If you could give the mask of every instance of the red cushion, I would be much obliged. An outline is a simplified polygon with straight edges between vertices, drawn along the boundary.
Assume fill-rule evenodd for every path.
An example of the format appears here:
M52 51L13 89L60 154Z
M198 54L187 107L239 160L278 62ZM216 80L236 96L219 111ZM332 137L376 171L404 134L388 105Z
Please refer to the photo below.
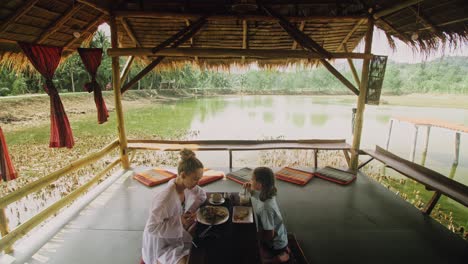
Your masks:
M216 171L208 169L205 169L203 175L203 177L199 180L198 185L201 186L205 185L207 184L221 179L224 178L224 173L221 171Z
M277 179L278 179L296 184L300 185L304 185L308 183L314 176L313 172L308 172L304 171L294 168L288 167L286 167L275 173Z
M174 178L178 175L174 173L166 170L157 168L156 168L151 169L146 171L140 172L134 175L134 179L147 186L152 187L166 182Z

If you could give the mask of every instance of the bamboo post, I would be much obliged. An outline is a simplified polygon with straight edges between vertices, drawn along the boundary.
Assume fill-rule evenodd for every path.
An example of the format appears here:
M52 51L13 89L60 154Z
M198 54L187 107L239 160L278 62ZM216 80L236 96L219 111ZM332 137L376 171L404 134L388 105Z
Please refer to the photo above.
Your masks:
M119 57L112 57L112 80L114 93L115 107L117 118L118 131L119 137L120 155L123 169L129 169L130 166L128 157L127 148L127 141L124 122L122 102L121 101L121 86L119 73L120 73ZM118 41L117 28L116 21L114 16L110 16L111 43L112 48L118 48Z
M0 211L0 230L1 236L2 238L8 235L9 231L8 224L8 220L5 213L5 208L1 208ZM8 247L6 248L5 249L5 253L8 254L13 252L13 251L12 247Z
M429 140L430 134L431 126L427 126L426 133L426 135L424 145L424 149L423 151L421 165L424 166L426 161L428 149Z
M453 164L459 165L458 164L459 160L460 146L460 132L456 132L455 139L455 159Z
M21 238L28 232L65 206L69 204L86 192L90 187L96 183L109 171L120 162L120 159L116 159L103 170L87 183L80 187L50 206L45 209L17 227L8 234L0 239L0 251L8 248L19 239Z
M229 168L232 169L232 150L229 150Z
M360 79L359 79L357 71L351 58L347 58L348 63L350 67L352 74L357 86L360 87ZM346 43L344 43L343 46L345 52L347 53L350 51L348 51Z
M369 71L370 59L364 59L362 69L361 80L359 94L357 103L357 107L355 125L353 141L352 147L351 164L351 171L357 171L361 138L363 123L363 116L365 107L365 103L367 94ZM367 31L365 37L365 45L364 54L371 54L372 42L373 31L374 25L374 20L370 17L367 22Z
M392 118L390 121L388 135L387 133L386 146L386 150L390 149L389 148L390 141L391 137L392 129L394 121Z
M413 142L412 147L410 153L410 161L414 162L416 150L417 145L417 141L419 126L415 126L415 128L413 136Z
M318 151L316 148L314 151L314 168L317 169L318 167Z

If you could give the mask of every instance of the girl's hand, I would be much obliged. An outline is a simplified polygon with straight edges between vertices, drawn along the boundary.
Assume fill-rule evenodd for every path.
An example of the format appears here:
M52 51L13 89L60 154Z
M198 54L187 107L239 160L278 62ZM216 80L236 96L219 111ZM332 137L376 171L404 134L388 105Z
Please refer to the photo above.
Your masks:
M251 188L252 184L249 180L249 182L247 182L243 184L243 188L248 190L251 191Z

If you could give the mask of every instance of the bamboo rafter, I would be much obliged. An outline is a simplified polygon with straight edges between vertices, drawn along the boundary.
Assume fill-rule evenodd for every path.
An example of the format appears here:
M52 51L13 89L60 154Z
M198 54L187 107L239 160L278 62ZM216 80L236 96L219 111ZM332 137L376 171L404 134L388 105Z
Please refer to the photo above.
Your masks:
M193 47L194 45L194 39L192 36L190 39L190 46ZM191 24L190 20L187 19L185 20L186 24L187 27L191 25ZM197 64L198 62L198 56L195 56L194 58L196 62Z
M390 7L383 10L380 10L375 13L374 13L373 17L374 19L378 19L385 16L389 15L416 4L421 2L424 0L405 0L407 1L400 2Z
M299 28L300 31L303 31L305 27L306 23L306 21L301 21ZM297 47L297 43L298 45L297 41L294 40L292 46L292 50L295 50Z
M14 13L6 19L5 20L0 26L0 33L3 33L11 24L15 22L29 11L39 0L29 0L21 5L19 6L21 7L17 9L15 13Z
M363 20L358 21L354 27L351 30L345 37L341 42L336 50L336 52L338 52L342 50L344 44L347 43L350 38L359 27L365 22L366 22L366 19L361 19Z
M64 45L64 49L66 50L71 48L69 47L72 46L78 39L83 38L84 35L87 34L91 34L90 30L100 24L101 24L103 19L105 15L104 14L100 14L95 20L88 24L84 30L83 30L80 38L76 38L74 37L68 42Z
M35 42L40 44L46 40L47 38L53 34L59 29L75 14L84 6L81 4L76 4L78 5L73 5L58 19L47 28Z
M408 10L409 8L412 12L424 26L429 28L433 33L440 37L444 36L443 35L440 31L434 24L430 22L421 14L419 10L417 10L413 7L409 7Z

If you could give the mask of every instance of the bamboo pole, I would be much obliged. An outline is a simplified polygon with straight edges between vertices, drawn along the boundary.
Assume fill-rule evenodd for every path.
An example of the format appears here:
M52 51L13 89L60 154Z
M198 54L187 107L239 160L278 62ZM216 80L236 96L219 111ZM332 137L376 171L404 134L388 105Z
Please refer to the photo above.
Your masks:
M316 52L303 50L275 49L242 49L220 48L167 48L161 49L155 53L153 53L151 48L111 48L107 50L107 55L112 57L119 56L144 56L146 55L151 56L155 55L159 56L182 57L193 57L193 56L221 58L239 57L246 56L244 57L263 58L273 58L284 59L285 57L290 58L319 59L323 57ZM351 52L340 52L338 53L331 53L332 58L337 59L344 59L348 58L357 59L372 59L372 54L357 53Z
M431 126L427 126L426 129L426 135L424 145L424 149L423 151L421 165L424 166L426 161L428 150L429 141Z
M363 62L361 80L361 84L357 103L357 107L353 140L351 158L351 171L357 171L357 168L359 160L359 154L361 138L363 123L363 116L365 107L365 103L367 94L369 73L370 59L365 59ZM374 25L374 20L371 18L369 18L367 24L368 28L365 37L365 45L364 54L371 54L372 42L373 31Z
M8 235L9 231L8 224L8 220L5 213L5 208L1 208L0 211L0 230L1 236L2 238ZM12 247L6 247L5 249L5 253L8 254L13 252L13 251ZM1 249L0 251L1 253Z
M455 156L454 165L458 165L459 160L460 146L460 134L461 136L460 132L456 132L455 137Z
M80 3L75 5L74 4L67 10L65 14L64 14L57 20L46 29L43 32L38 38L35 42L39 44L40 44L62 27L68 20L84 6Z
M118 146L118 141L114 141L100 150L85 157L70 163L69 165L52 173L26 185L19 189L4 196L0 198L0 208L3 208L27 195L40 189L46 186L55 181L61 177L67 174L91 163L99 159L111 151Z
M299 28L300 31L303 31L305 27L306 21L301 21ZM297 43L298 45L297 41L294 40L293 43L292 48L290 49L295 50L297 47Z
M419 130L419 126L415 126L415 128L413 136L413 142L412 147L410 153L410 158L409 156L410 161L414 162L416 150L417 144L417 139Z
M145 10L141 11L116 10L112 13L117 17L147 18L170 19L179 19L182 21L186 19L192 20L198 18L204 14L200 13L176 12L153 11L149 11ZM267 15L241 15L215 14L209 17L208 16L208 21L239 21L243 20L252 21L266 21L273 22L277 20L275 18ZM310 21L315 21L313 22L321 21L325 22L338 21L358 21L367 17L359 16L287 16L286 19L293 22ZM77 0L80 2L85 3L84 0Z
M32 229L41 223L46 219L57 212L62 208L75 200L89 189L93 185L98 182L101 178L115 166L120 162L120 158L114 161L87 183L80 187L34 216L30 219L17 227L13 230L7 235L3 237L0 241L0 251L5 249L14 244L17 240L21 238L26 234Z
M356 83L357 87L360 87L360 80L358 76L357 71L351 58L347 58L348 63L352 72L353 77ZM345 52L348 53L348 51L346 43L343 46Z
M386 150L390 149L389 148L391 136L394 120L395 119L391 119L390 121L388 134L387 135L386 146Z
M120 154L123 169L129 169L130 167L127 150L127 141L124 122L122 102L121 101L121 85L119 75L120 68L119 61L119 57L112 57L112 77L114 96L115 103L115 107L117 118L118 134L119 138ZM118 47L118 34L116 21L114 16L111 16L109 21L111 34L111 46L114 48Z
M123 84L129 73L131 68L131 66L133 62L135 57L133 56L129 56L120 75L120 83Z

